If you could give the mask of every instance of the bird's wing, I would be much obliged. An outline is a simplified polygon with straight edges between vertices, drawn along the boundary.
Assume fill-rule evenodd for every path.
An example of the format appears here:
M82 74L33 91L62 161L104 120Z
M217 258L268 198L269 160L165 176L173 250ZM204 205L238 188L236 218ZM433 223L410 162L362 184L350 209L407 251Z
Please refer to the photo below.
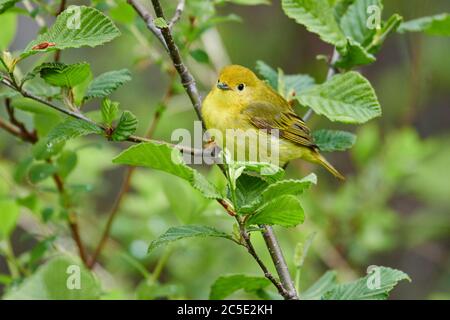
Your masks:
M245 115L246 115L252 124L259 129L265 129L269 132L274 129L279 130L280 137L299 145L316 149L317 147L314 142L309 129L304 122L290 107L273 105L275 104L268 102L252 102L240 112Z

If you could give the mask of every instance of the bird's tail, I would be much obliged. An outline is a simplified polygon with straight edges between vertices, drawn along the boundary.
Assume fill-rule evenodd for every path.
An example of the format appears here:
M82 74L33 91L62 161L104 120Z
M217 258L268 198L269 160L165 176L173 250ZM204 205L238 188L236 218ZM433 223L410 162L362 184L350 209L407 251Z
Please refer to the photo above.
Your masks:
M345 177L336 169L318 152L316 152L316 155L315 159L317 163L321 165L325 168L338 179L342 181L346 180L345 179Z

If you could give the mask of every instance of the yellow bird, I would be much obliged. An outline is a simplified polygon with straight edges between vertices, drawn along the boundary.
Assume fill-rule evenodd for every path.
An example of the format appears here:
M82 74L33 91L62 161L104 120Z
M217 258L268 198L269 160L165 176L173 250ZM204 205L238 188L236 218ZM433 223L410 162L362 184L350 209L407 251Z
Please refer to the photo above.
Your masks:
M224 68L220 73L217 83L204 100L202 107L202 114L206 128L210 131L222 134L212 134L214 141L223 149L226 145L227 131L234 130L254 131L259 137L263 136L270 139L276 139L278 150L278 165L283 166L291 160L298 158L322 165L337 178L341 180L346 179L320 154L318 146L314 142L310 131L303 120L295 113L290 104L267 84L256 76L251 70L239 65L231 65ZM270 157L262 158L258 157L259 162L273 162ZM274 138L272 132L277 132L278 136Z

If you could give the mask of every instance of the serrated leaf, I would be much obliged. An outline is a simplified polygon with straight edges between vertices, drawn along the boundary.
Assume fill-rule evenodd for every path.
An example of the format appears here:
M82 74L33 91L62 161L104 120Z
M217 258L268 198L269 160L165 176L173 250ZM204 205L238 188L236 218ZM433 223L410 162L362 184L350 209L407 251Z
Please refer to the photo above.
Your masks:
M65 145L65 141L63 140L60 141L56 143L49 144L45 139L40 139L32 148L32 153L35 159L38 160L45 160L49 159L53 156L61 152Z
M86 100L94 98L101 98L105 97L109 95L119 87L125 83L131 80L131 72L127 69L122 69L104 73L95 78L90 84L87 90L87 92L84 98Z
M112 140L117 141L123 141L125 140L136 131L138 122L137 118L132 113L128 111L124 111L121 116L118 123L111 136Z
M332 121L357 124L366 122L381 115L381 108L374 90L369 81L360 74L356 72L348 72L348 73L336 75L326 82L306 90L303 94L298 97L300 104L310 107L319 115L323 115Z
M83 263L74 258L65 256L57 256L48 261L35 272L14 288L7 293L4 298L7 300L52 300L99 299L101 291L100 284L91 271L84 267Z
M205 177L195 170L186 165L179 150L170 147L170 146L163 144L159 144L153 142L143 143L131 147L124 151L115 158L114 158L112 163L147 167L163 171L179 177L187 181L195 188L201 192L206 198L213 199L221 199L222 195L218 191L216 187L208 181Z
M19 0L0 0L0 14L4 13L6 11L14 6ZM3 19L3 16L2 17Z
M102 119L104 123L110 126L112 123L117 117L119 109L119 104L118 102L114 102L108 99L104 99L102 102L101 112L102 116Z
M340 47L345 45L346 39L338 24L335 19L333 9L328 0L282 0L282 7L285 13L288 17L292 18L298 23L303 25L311 32L318 34L320 38L324 41L334 45Z
M171 242L186 238L199 237L217 237L229 239L231 240L233 238L231 236L223 232L219 231L214 228L208 226L200 225L186 225L184 226L174 227L170 228L162 235L158 238L152 241L148 249L148 253L149 252L160 246L167 244Z
M242 274L235 275L222 276L217 279L211 287L209 299L212 300L220 300L224 299L235 292L242 289L249 293L255 293L265 288L270 285L270 281L263 277L257 277L249 276Z
M51 144L55 144L60 142L91 134L103 134L103 130L94 124L89 122L77 119L69 118L63 122L59 124L50 131L47 137L47 143L51 145Z
M346 131L330 130L323 129L319 130L313 132L313 136L315 144L319 147L320 151L324 152L343 151L351 148L355 144L356 140L356 135Z
M236 181L236 194L237 206L239 210L239 213L245 214L246 213L252 213L255 207L261 200L261 194L269 185L266 181L259 177L246 174L242 174Z
M284 177L285 172L282 168L270 163L260 162L246 162L236 161L230 165L237 167L242 167L244 168L243 172L248 173L254 173L258 175L262 179L268 182L268 183L272 183L278 181Z
M57 169L54 165L46 163L42 163L40 164L36 164L30 167L28 174L29 179L31 183L37 183L42 181L46 179L55 173L56 173Z
M323 295L323 299L328 300L352 300L385 299L388 297L389 293L400 281L405 280L411 281L407 274L398 270L385 267L374 267L371 273L364 277L350 283L337 285L334 288Z
M287 227L292 227L304 222L304 212L297 197L292 195L279 196L273 200L266 203L255 212L247 221L247 225L257 224L276 225Z
M341 49L338 49L340 53L340 58L336 61L334 65L339 68L347 69L348 70L354 67L366 65L370 64L376 61L375 56L370 53L359 43L348 37L347 45Z
M369 19L373 16L375 18L379 18L381 23L381 14L383 7L380 0L355 0L347 9L340 21L340 25L342 30L346 36L358 43L363 47L367 45L370 42L376 31L377 26L373 26L369 24L376 22ZM368 10L372 6L376 6L379 10L379 16L375 16L376 13Z
M0 198L0 240L7 239L15 228L18 217L19 217L20 209L18 205L15 200L3 198Z
M79 63L68 65L61 63L45 63L41 65L35 69L40 75L43 80L47 83L54 86L59 87L72 88L86 80L91 74L90 67L88 63L83 62Z
M337 275L336 271L327 271L323 276L318 279L315 283L302 293L301 292L300 296L302 300L317 300L321 299L323 295L333 289L337 284Z
M423 32L430 35L443 36L450 36L450 13L445 13L432 16L424 17L408 21L401 24L398 29L398 32L402 33L407 32Z
M111 19L95 8L83 6L70 6L58 16L54 24L50 27L48 31L40 35L34 40L30 42L22 54L21 58L40 52L44 52L58 50L63 50L69 48L77 48L86 46L93 47L103 44L112 40L120 35L120 31L114 24ZM45 44L42 49L37 49L43 44Z
M282 96L286 97L298 95L308 88L312 87L315 83L315 80L311 76L302 74L298 74L286 75L279 69L277 73L273 68L262 61L257 61L256 68L258 72L268 83L273 89L279 92Z
M262 199L262 203L266 203L271 201L279 197L289 195L293 195L297 196L302 194L306 190L312 186L312 185L317 183L317 177L315 174L311 174L300 180L294 180L292 179L279 181L270 185L261 193Z

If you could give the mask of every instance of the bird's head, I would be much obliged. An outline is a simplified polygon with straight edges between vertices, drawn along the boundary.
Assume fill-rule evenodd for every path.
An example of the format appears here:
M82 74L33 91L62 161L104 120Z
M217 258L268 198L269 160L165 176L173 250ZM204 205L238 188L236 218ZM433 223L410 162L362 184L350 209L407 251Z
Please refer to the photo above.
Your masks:
M230 65L223 68L221 71L217 81L215 90L217 95L219 95L226 100L231 100L243 102L248 99L251 100L261 82L261 80L249 69L239 65Z

